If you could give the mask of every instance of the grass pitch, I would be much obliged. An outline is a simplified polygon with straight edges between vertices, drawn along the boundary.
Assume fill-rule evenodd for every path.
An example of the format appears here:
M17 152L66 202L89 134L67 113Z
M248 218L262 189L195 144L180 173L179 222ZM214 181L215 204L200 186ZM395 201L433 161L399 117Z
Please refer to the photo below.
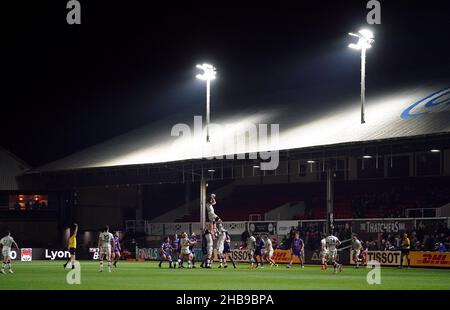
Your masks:
M382 285L368 285L366 278L369 270L365 268L357 269L353 267L345 267L342 273L334 274L330 268L326 271L321 271L318 266L308 266L302 269L298 266L288 269L283 265L271 269L268 265L263 269L248 270L247 264L238 264L238 268L217 269L217 263L213 269L168 269L168 263L163 263L163 268L159 270L157 262L120 262L117 268L113 268L111 273L99 273L99 262L81 261L81 285L69 285L66 281L66 275L71 270L62 268L62 262L35 261L33 262L15 262L13 266L14 274L0 274L0 290L125 290L129 289L138 290L212 290L216 289L227 290L331 290L339 289L346 290L450 290L450 270L426 269L410 269L382 268L381 273Z

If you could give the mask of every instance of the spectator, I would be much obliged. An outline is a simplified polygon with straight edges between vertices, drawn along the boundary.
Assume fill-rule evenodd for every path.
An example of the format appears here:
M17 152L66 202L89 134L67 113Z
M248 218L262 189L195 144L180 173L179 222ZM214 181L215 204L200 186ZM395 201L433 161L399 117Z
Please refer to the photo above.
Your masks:
M437 251L440 252L447 252L448 250L445 245L444 243L439 243L437 246Z

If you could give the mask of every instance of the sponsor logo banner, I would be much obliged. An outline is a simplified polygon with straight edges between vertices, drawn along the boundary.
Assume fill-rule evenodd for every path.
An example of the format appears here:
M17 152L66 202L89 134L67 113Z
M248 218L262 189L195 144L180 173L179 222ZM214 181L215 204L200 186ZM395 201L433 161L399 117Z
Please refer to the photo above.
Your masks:
M67 251L57 250L53 250L45 249L45 253L44 258L45 259L55 260L60 259L60 260L67 259L70 257L70 253Z
M277 222L252 222L249 224L249 228L250 232L255 233L268 233L272 235L275 235L276 233Z
M89 254L91 259L94 260L98 260L99 258L99 249L97 248L89 248Z
M21 261L26 262L32 261L32 252L33 252L31 248L22 248L21 251Z
M400 265L401 253L400 251L367 251L366 260L365 264L366 263L370 261L378 261L381 265L388 266L398 266ZM350 264L355 264L355 261L353 259L352 255L350 255Z
M412 119L432 113L450 111L450 88L447 88L432 94L416 102L402 112L401 117L403 119Z
M414 222L398 221L366 221L362 222L357 222L356 229L358 232L367 233L397 233L408 230L413 223Z
M274 252L273 259L278 263L289 263L291 259L291 251L289 250L275 250ZM299 264L300 262L300 261L298 257L294 257L294 262L292 263Z
M292 228L297 229L299 224L298 221L279 221L277 224L277 231L278 235L286 235L290 232Z
M137 259L150 260L154 261L155 260L159 260L160 258L160 248L139 248L137 252ZM203 254L201 249L199 248L194 248L193 250L195 257L195 261L199 261L203 260ZM178 258L176 253L172 253L172 259Z
M443 253L437 252L410 252L411 265L414 266L427 267L431 267L450 268L450 252Z

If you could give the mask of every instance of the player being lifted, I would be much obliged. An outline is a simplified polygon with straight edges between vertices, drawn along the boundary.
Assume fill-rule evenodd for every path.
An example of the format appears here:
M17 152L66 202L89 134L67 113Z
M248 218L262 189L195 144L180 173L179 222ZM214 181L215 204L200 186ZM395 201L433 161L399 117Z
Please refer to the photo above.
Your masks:
M272 265L271 266L271 267L274 266L278 267L278 266L274 260L272 259L274 251L271 239L270 238L267 234L264 234L262 238L263 238L264 244L264 251L263 258Z
M231 238L228 232L226 230L226 238L224 244L224 252L223 250L224 256L224 261L225 265L224 268L227 268L227 261L231 261L231 264L232 262L234 268L236 268L236 265L234 260L231 254Z
M355 233L352 237L352 245L351 243L352 253L351 253L354 263L355 261L356 266L354 267L358 269L360 264L362 261L360 256L362 247L361 241L358 239L356 234Z
M100 272L103 272L104 259L106 258L107 262L107 271L111 273L111 251L114 246L114 236L109 231L109 227L108 225L102 230L104 231L100 233L98 243L100 254Z
M336 274L338 269L340 273L341 271L342 273L342 265L337 262L337 248L341 243L337 237L336 237L332 234L326 238L326 245L328 252L328 257L329 261L333 264L334 272Z
M161 268L162 264L163 261L166 260L169 262L169 268L173 268L172 255L171 256L172 251L172 247L170 243L170 238L168 237L166 237L164 242L162 244L160 250L160 257L159 268Z
M211 194L206 204L206 209L208 216L209 221L208 226L208 230L212 233L213 241L216 237L216 223L219 219L218 215L215 212L214 207L216 204L216 196L215 194Z
M8 230L6 236L1 239L0 240L0 245L2 245L2 252L3 260L2 264L1 273L5 274L5 269L7 266L9 273L13 274L13 272L11 264L11 250L12 246L15 246L19 251L19 248L17 244L11 236L11 234Z
M304 268L304 261L303 257L304 253L304 243L302 239L300 237L298 232L296 232L293 241L292 239L291 252L291 260L289 264L288 263L287 268L291 268L295 257L298 257L301 264L301 267Z
M192 254L189 248L190 246L195 244L195 242L191 241L188 237L187 233L183 232L181 236L182 237L180 241L181 247L180 257L181 261L187 260L188 262L188 269L192 268ZM182 265L178 267L184 268Z
M326 240L326 235L324 234L322 234L321 245L321 253L320 251L321 263L322 263L321 268L322 270L326 270L327 268L328 254L328 250Z
M70 235L68 241L68 251L69 249L70 256L66 262L63 266L64 266L65 269L70 261L71 264L71 268L75 270L75 266L74 263L76 258L77 238L78 226L75 222L70 230Z
M119 233L117 230L114 235L113 242L114 246L113 247L112 260L114 261L113 265L117 268L117 264L120 259L121 255L120 253L121 251L120 240Z

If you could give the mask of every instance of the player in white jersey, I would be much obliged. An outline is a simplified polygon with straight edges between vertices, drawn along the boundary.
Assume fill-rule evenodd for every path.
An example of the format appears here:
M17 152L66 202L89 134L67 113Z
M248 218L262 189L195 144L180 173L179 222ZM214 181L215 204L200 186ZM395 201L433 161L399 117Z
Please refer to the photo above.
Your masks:
M214 207L216 204L216 196L215 194L211 194L206 204L206 209L208 217L209 222L208 226L208 230L212 233L213 240L216 236L216 223L219 219L218 215L215 212Z
M13 273L11 264L11 260L10 256L12 246L15 246L18 250L19 248L17 244L11 236L11 234L8 230L6 236L1 239L0 240L0 244L2 247L2 253L3 259L2 264L1 273L5 274L5 268L8 267L8 269L9 273Z
M256 238L253 236L248 232L247 232L243 235L245 235L244 240L246 249L248 252L250 265L249 268L252 269L255 267L255 257L254 259L256 244Z
M107 271L111 273L111 251L114 246L114 236L109 231L109 226L105 226L104 230L100 233L98 243L100 258L100 272L103 272L103 262L106 257L107 263Z
M333 235L331 235L326 238L326 244L328 251L328 257L329 261L333 264L334 272L335 274L339 268L339 272L343 271L342 270L342 265L337 262L337 248L341 243L338 238Z
M324 235L321 236L323 237L321 240L321 254L320 252L321 260L322 263L321 268L322 270L326 270L327 268L328 255L328 251L326 241L326 236Z
M272 259L274 251L271 239L270 238L267 234L265 234L262 236L264 243L264 250L263 259L264 259L271 264L271 268L273 266L279 267L278 266L274 260Z
M352 253L351 253L354 263L355 261L356 267L357 268L359 268L359 264L361 263L361 259L360 257L362 246L360 239L359 241L356 234L354 234L352 238Z
M201 265L202 268L211 268L211 265L213 257L213 240L211 232L207 229L203 232L202 239L202 249L204 256L204 260L202 264Z
M187 260L189 269L193 268L192 267L192 262L193 256L190 247L194 245L196 242L189 239L187 234L188 233L184 232L181 234L181 238L180 242L181 248L180 257L181 261ZM185 268L182 265L178 267Z
M225 242L227 238L227 232L224 228L223 223L219 218L216 225L218 236L216 247L219 260L220 263L219 268L225 267L224 266L224 248ZM226 266L226 261L225 264Z

